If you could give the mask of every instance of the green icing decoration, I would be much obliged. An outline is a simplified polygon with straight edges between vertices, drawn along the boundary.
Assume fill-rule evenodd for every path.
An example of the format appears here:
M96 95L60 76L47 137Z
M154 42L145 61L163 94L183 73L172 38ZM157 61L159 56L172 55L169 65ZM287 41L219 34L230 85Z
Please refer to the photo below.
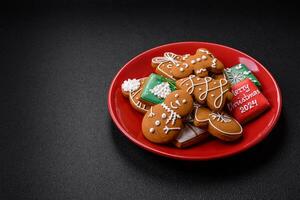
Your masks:
M168 95L171 92L176 90L176 85L175 81L172 80L153 73L149 76L149 77L147 82L142 92L141 97L142 100L155 104L158 104L163 102L164 101L164 97Z
M247 67L247 66L243 64L239 64L229 68L225 69L224 71L227 78L229 82L233 85L246 79L247 78L249 78L257 87L261 87L261 83L258 80L253 74Z

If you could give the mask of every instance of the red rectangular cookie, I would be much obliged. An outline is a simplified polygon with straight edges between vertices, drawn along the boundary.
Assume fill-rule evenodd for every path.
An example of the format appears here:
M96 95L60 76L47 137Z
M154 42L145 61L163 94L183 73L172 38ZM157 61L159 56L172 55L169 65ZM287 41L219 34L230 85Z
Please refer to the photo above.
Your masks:
M231 102L231 103L228 104L228 108L234 118L241 123L245 123L253 119L258 116L270 107L270 105L268 101L265 97L261 92L250 79L246 79L232 86L231 90L234 96Z

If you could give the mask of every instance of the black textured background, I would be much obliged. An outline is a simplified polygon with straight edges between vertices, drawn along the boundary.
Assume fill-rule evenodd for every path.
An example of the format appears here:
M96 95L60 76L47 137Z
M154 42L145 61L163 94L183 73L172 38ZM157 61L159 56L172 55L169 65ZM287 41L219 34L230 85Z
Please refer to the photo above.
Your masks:
M42 3L33 1L0 6L0 56L1 82L0 167L0 199L86 199L267 199L300 199L300 193L300 117L299 88L300 48L299 37L300 33L297 7L285 2L281 4L269 4L258 1L225 2L215 5L207 1L184 1L178 2L147 1L150 5L133 5L139 1L122 2L60 1ZM159 45L177 41L208 41L231 46L247 53L262 62L274 76L282 89L283 101L283 111L277 126L266 140L254 148L240 155L222 160L206 162L187 162L171 160L154 155L139 148L127 140L113 124L107 110L106 97L111 80L120 68L132 57L148 49Z

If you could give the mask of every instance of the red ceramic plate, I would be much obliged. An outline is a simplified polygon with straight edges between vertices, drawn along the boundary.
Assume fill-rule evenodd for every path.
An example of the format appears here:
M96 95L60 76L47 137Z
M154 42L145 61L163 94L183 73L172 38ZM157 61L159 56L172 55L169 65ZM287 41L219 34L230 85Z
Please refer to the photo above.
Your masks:
M110 114L114 122L124 135L130 140L139 146L156 154L176 159L193 160L204 160L215 159L230 156L246 150L260 142L268 135L275 125L278 120L281 111L282 103L280 90L276 82L272 76L264 66L253 58L235 49L217 44L201 42L182 42L178 43L174 43L161 46L151 49L137 56L128 62L116 75L111 84L108 95L108 106ZM178 54L193 53L200 47L206 48L210 51L223 62L225 66L232 66L239 63L246 64L259 80L262 85L262 89L263 93L269 101L272 108L256 119L244 126L244 135L243 139L235 143L225 143L216 139L185 149L178 149L174 147L154 144L145 139L142 134L141 127L141 123L143 115L134 110L127 99L121 94L121 85L123 81L129 78L139 78L147 76L154 71L150 64L153 57L160 56L165 52L170 51Z

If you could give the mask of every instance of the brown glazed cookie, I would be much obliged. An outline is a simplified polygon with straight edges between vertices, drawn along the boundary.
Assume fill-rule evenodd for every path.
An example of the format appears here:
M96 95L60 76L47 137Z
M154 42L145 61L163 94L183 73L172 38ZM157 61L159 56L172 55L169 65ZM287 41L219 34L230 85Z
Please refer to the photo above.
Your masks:
M152 106L148 112L145 115L142 122L142 131L144 135L149 141L162 144L171 142L173 140L177 137L183 127L182 117L188 115L192 111L193 107L193 98L186 92L182 90L176 90L168 95L163 103Z
M130 104L131 104L133 108L142 113L146 113L150 108L151 106L148 104L140 101L140 98L143 87L147 79L147 77L139 79L129 79L124 81L121 87L122 91L122 93L125 97L129 98Z
M231 100L233 96L231 92L228 90L230 90L230 86L229 82L225 79L218 79L216 80L210 77L208 77L200 78L194 75L190 75L189 77L181 79L176 81L176 87L194 95L196 101L201 104L205 104L206 103L207 105L212 111L217 112L222 110L226 103L226 102L231 101Z
M152 59L152 67L156 68L155 72L161 75L174 80L186 77L193 73L193 67L184 61L184 59L190 54L183 55L183 56L175 54L170 52L166 52L165 54L164 52L164 57L156 57Z
M150 65L155 68L155 72L160 75L171 79L174 80L176 80L172 73L172 68L176 65L180 63L180 61L182 58L181 56L170 52L165 52L163 57L154 57L152 60L152 64Z
M236 140L242 136L243 129L239 122L234 119L234 118L223 112L221 113L217 112L213 112L207 108L203 107L199 107L196 109L195 116L194 125L200 127L207 127L207 131L214 136L224 141L232 141Z
M184 60L187 64L192 66L194 70L194 74L195 74L200 77L204 77L208 76L208 73L209 71L215 73L220 73L223 71L224 67L224 66L221 61L214 57L212 53L211 53L207 50L203 48L199 48L194 55L187 56Z

